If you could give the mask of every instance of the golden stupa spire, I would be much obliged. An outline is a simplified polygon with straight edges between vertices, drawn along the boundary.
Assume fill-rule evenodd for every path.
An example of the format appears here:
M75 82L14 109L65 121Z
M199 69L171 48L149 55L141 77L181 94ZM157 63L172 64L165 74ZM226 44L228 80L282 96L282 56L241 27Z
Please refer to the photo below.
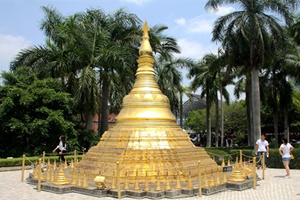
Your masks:
M168 97L163 94L159 87L155 78L155 72L153 67L154 59L152 53L152 49L149 40L149 28L146 21L143 27L143 34L138 61L137 59L138 66L135 83L130 93L123 98L122 108L116 119L116 123L107 131L103 135L100 142L89 150L79 163L75 167L75 171L84 171L89 180L93 180L97 176L104 176L109 183L114 180L114 173L116 169L116 162L120 162L120 173L121 177L125 177L125 172L128 182L134 183L136 178L136 174L138 174L138 179L141 183L145 183L147 172L147 178L150 182L155 183L159 177L158 170L162 174L168 173L169 181L175 181L176 174L187 174L189 171L192 180L196 180L198 176L198 161L201 160L201 165L206 166L216 166L216 164L208 155L203 148L195 147L189 138L188 134L182 130L182 128L176 124L175 118L171 111ZM125 183L126 179L121 179L121 183Z
M149 40L149 35L148 33L150 29L149 28L147 21L145 21L145 22L142 29L143 33L142 42L139 52L139 55L148 54L152 56L152 50Z
M141 46L139 52L140 56L138 60L138 68L136 74L137 79L136 80L132 90L129 94L125 96L123 100L122 109L116 118L117 121L128 119L137 120L147 120L151 119L162 120L160 119L174 120L175 122L175 118L171 111L168 97L163 94L159 88L155 78L155 72L153 66L154 61L152 54L152 49L149 41L149 37L148 33L149 29L147 22L144 23L143 30L143 34Z

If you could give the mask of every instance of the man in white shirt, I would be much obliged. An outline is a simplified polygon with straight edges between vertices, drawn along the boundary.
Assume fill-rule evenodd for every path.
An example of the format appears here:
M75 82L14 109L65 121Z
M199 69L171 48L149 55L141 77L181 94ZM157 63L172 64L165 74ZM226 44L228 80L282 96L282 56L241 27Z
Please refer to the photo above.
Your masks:
M267 140L265 140L265 136L266 137L263 133L261 136L261 139L257 140L256 145L256 147L255 154L259 156L259 160L260 160L258 163L257 168L259 169L262 164L261 163L261 158L264 152L266 157L270 156L269 155L269 144Z

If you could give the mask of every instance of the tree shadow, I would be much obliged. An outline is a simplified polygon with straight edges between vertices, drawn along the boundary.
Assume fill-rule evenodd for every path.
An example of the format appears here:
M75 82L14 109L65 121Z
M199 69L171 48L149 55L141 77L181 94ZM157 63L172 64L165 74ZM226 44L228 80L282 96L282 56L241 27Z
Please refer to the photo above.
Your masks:
M274 176L274 178L284 178L286 176Z

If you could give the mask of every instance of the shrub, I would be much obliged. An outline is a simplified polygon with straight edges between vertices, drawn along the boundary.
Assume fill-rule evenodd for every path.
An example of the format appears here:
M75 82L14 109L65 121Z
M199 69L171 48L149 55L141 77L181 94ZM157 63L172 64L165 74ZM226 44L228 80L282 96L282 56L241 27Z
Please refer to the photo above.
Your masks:
M228 158L227 154L232 156L229 156L231 162L235 161L237 155L239 158L239 154L240 150L241 149L231 148L229 153L229 148L223 149L225 148L205 148L205 149L209 155L213 158L215 157L216 162L219 164L222 162L217 159L218 156L211 156L214 154L222 156L225 156L225 161L226 163ZM284 168L283 164L282 163L282 158L280 154L279 153L277 148L274 148L270 149L270 156L266 159L266 163L267 167L272 168ZM300 169L300 150L299 148L295 148L293 152L294 157L296 158L290 162L290 168L293 169ZM255 151L252 147L252 149L242 149L242 153L247 156L250 157L254 157L255 155ZM248 158L243 156L243 159L248 160Z
M1 157L0 162L0 167L9 167L18 166L22 166L22 156L21 158L3 159ZM42 159L42 157L27 157L25 163L26 166L30 165L36 161L39 162L39 159ZM59 158L58 156L47 156L46 158L45 156L45 160L46 164L49 158L50 159L50 163L54 163L53 162L55 159L57 163ZM74 156L72 155L68 155L70 156L65 156L65 159L68 161L66 162L71 162L72 159L74 159ZM78 160L81 160L82 156L83 155L77 155Z
M270 149L270 154L269 159L268 157L266 161L267 167L274 168L284 168L282 161L282 158L278 151L278 149ZM295 148L292 152L295 158L294 160L291 160L290 164L290 168L293 169L300 169L300 150L299 148Z

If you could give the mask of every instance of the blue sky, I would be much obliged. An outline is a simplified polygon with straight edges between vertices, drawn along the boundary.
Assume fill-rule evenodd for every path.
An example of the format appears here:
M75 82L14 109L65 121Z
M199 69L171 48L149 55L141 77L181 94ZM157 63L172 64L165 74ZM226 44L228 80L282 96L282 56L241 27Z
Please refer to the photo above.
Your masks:
M234 11L234 8L230 6L221 7L218 12L208 11L204 8L206 0L0 0L0 70L9 71L9 63L21 49L33 45L43 45L45 42L45 37L42 31L39 29L40 23L44 16L41 6L52 6L65 15L71 15L77 12L84 11L89 8L103 9L107 13L112 12L120 8L124 8L129 12L135 13L141 20L147 20L149 25L153 26L157 24L162 24L169 27L165 34L175 37L178 41L182 52L179 56L188 57L196 59L200 59L205 53L211 52L216 53L219 45L211 42L211 33L214 21L220 16L228 13ZM188 85L189 81L185 78L183 84ZM184 78L186 71L182 70Z

